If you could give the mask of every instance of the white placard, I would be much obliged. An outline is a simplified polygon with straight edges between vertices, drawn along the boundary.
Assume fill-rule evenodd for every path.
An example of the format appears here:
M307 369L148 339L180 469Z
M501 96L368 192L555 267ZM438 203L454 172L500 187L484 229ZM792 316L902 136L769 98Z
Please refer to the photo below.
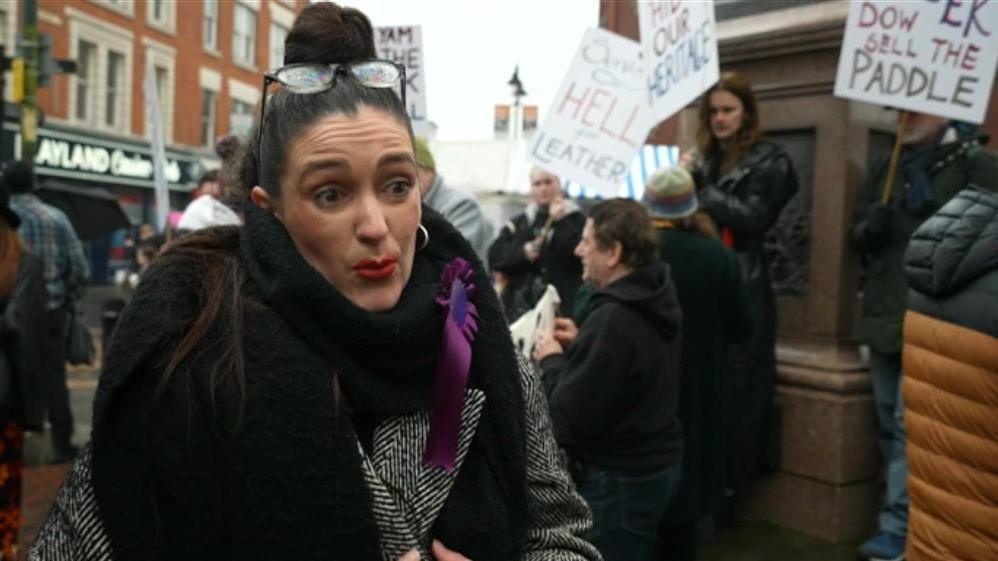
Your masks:
M406 67L406 103L408 112L417 135L426 137L429 129L427 118L425 79L425 71L421 30L420 25L408 25L404 26L393 26L377 27L375 33L377 53L380 58L393 61Z
M718 50L715 32L714 4L712 0L665 0L656 2L646 1L637 2L642 51L647 65L647 96L655 117L659 121L667 119L678 112L717 82L720 76Z
M589 29L585 34L570 68L539 130L535 135L528 149L528 157L546 171L569 178L607 197L616 197L620 186L626 179L633 157L643 144L654 122L644 92L645 74L640 58L640 44L602 29Z
M837 96L975 123L983 123L998 61L998 2L983 0L892 1L850 2L848 19L840 56L834 92Z
M510 325L510 332L517 351L528 361L532 361L532 354L537 342L538 337L542 332L550 335L553 331L556 315L561 302L559 295L555 287L549 284L544 293L534 308L524 314Z

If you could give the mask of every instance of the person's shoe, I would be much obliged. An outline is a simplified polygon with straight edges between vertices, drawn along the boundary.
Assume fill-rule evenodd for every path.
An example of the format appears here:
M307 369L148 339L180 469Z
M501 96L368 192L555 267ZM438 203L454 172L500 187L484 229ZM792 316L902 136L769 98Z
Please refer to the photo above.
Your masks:
M49 460L49 464L60 464L72 462L78 454L79 450L77 446L71 444L66 446L54 448L53 453Z
M859 551L861 558L870 561L904 561L905 557L906 538L889 532L879 531L860 546Z

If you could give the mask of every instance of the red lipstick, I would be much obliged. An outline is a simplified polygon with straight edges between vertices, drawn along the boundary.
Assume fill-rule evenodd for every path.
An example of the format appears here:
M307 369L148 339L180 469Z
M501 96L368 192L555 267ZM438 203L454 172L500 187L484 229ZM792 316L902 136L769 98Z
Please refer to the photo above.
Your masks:
M353 268L358 276L367 280L382 280L389 277L394 273L397 266L397 258L389 256L377 259L364 259L357 262Z

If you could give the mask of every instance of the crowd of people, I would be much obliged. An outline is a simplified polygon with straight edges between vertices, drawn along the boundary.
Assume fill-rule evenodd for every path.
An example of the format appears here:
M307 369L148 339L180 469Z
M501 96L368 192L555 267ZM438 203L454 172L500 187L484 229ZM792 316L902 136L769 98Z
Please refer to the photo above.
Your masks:
M66 216L34 195L32 170L21 163L4 168L0 191L0 560L16 556L23 432L51 424L53 462L74 462L30 553L31 560L280 559L690 561L712 526L738 520L760 474L777 468L776 305L764 240L800 186L789 154L763 135L755 97L745 77L728 72L701 99L696 147L648 179L641 201L613 199L582 205L566 196L557 174L533 169L528 206L494 234L474 196L446 184L425 141L415 137L405 107L405 75L395 62L377 59L371 22L358 10L325 3L306 6L287 35L284 67L267 74L257 126L246 144L226 147L223 170L206 173L168 240L147 236L135 246L140 265L108 340L88 445L74 447L65 371L68 325L89 273L81 246ZM914 113L906 115L900 171L884 193L888 163L878 163L861 191L849 238L863 265L860 339L867 345L887 483L878 529L859 549L871 561L986 559L998 553L992 494L998 447L994 424L998 325L998 164L983 138L959 123ZM539 331L527 362L513 346L507 325L534 307L550 284L561 297L552 329Z

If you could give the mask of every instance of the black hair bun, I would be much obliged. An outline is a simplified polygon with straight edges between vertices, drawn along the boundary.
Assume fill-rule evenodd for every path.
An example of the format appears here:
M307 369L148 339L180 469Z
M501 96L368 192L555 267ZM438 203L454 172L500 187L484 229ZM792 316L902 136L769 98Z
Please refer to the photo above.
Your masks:
M343 7L331 2L326 2L307 5L298 16L285 41L285 64L304 63L343 63L377 57L372 26L366 15L356 9Z

